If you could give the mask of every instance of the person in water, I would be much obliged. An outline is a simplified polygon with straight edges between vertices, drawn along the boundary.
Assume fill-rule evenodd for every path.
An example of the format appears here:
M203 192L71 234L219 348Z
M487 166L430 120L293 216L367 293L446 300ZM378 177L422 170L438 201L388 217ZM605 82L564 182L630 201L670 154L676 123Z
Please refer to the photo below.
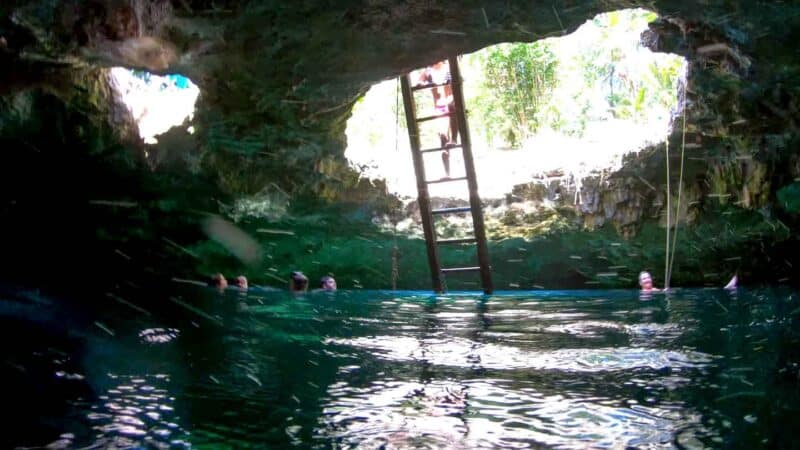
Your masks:
M217 288L223 290L228 287L228 283L226 278L220 273L212 275L210 280L209 285Z
M645 271L641 271L639 275L639 284L642 292L658 292L663 290L654 287L652 277L649 272ZM726 289L731 290L738 288L738 275L735 274L727 284L722 288Z
M290 273L289 288L289 292L306 292L308 288L308 279L302 272L298 271L294 271Z
M642 292L657 292L662 290L654 287L652 277L650 273L646 271L642 271L639 275L639 284Z
M234 285L237 287L241 290L247 290L248 288L248 281L246 277L242 275L238 275L234 281Z
M320 289L324 291L337 291L337 286L336 282L334 278L330 276L323 276L320 281Z

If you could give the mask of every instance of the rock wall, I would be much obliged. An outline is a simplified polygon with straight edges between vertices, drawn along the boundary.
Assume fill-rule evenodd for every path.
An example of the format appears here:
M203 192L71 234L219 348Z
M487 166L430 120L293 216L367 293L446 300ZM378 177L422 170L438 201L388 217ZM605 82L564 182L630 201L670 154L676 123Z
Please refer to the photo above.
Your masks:
M60 249L66 252L97 245L98 236L108 240L107 252L114 253L122 243L140 242L145 263L192 258L184 246L205 241L192 226L197 214L226 212L238 199L272 190L285 194L300 214L312 214L316 205L351 205L367 217L388 211L394 204L376 187L358 177L344 161L344 128L352 104L371 84L445 57L504 41L529 41L567 33L600 12L642 5L662 15L643 38L652 49L683 54L691 63L686 89L687 129L683 221L699 224L732 208L755 212L770 228L796 230L799 163L797 148L798 68L795 52L800 6L790 3L765 4L748 1L591 1L537 2L417 0L399 3L391 0L302 1L113 0L13 1L0 5L0 65L9 68L0 74L0 135L9 173L3 182L4 220L9 226L8 239L22 256L29 254L19 242L38 242L51 231L42 225L51 218L84 214L71 231L82 238ZM560 218L508 216L507 224L542 228L539 222L579 224L586 229L612 228L631 240L663 217L666 195L663 179L666 163L677 174L683 127L675 127L668 159L660 147L631 158L620 172L583 180L574 205L575 192L559 188L562 207L572 202L572 212L556 209ZM147 149L132 136L130 120L113 100L102 69L114 65L188 75L202 88L192 139L177 133L156 149ZM116 214L99 214L85 205L110 200ZM122 220L118 209L133 203L136 211ZM68 200L52 210L52 191ZM49 252L46 246L37 246L30 263Z

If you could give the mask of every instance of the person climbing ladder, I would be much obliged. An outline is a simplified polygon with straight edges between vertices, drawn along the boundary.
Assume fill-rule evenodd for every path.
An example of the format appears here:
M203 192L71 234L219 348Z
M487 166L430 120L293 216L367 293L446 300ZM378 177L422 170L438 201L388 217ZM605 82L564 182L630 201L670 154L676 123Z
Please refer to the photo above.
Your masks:
M457 57L448 58L446 67L443 62L422 70L423 74L405 74L400 79L410 145L417 184L419 210L424 232L433 288L434 292L445 292L444 277L469 272L479 272L484 293L489 294L493 292L490 263L481 201L478 192L477 177L471 147L469 129L465 112L462 88L462 80ZM428 188L431 184L465 182L469 195L469 206L433 209ZM434 226L434 217L467 213L472 216L473 236L455 239L439 239ZM441 267L438 248L442 245L464 245L475 244L477 264L458 267ZM440 128L439 137L442 145L430 148L423 148L420 141L420 123L447 118L447 127ZM436 89L433 95L435 107L440 108L433 114L418 118L414 91ZM441 152L447 176L437 179L428 179L423 154ZM464 176L449 177L449 152L455 148L460 148L464 167Z
M440 115L449 114L438 121L439 127L438 135L443 150L441 156L446 177L450 178L450 149L458 143L458 122L455 113L455 106L452 88L452 78L448 61L439 61L433 65L421 70L415 86L435 85L431 90L434 110Z

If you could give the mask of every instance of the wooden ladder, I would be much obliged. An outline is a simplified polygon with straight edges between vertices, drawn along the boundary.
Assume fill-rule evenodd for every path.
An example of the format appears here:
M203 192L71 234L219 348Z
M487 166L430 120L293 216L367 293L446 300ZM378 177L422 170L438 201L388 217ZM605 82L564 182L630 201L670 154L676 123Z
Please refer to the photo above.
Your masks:
M448 59L451 81L440 84L429 84L412 86L409 73L401 77L401 86L417 184L418 198L434 292L444 292L443 279L446 274L465 272L480 272L484 294L492 294L493 288L481 201L480 201L468 127L465 112L461 76L456 56ZM450 116L456 115L460 142L441 147L422 149L420 142L419 123ZM426 179L423 153L436 153L461 148L465 168L465 176L432 180ZM469 207L447 208L432 210L428 188L428 184L466 181L469 192ZM454 111L417 118L414 91L442 87L450 84L452 90ZM437 239L433 217L451 214L466 213L470 211L473 221L473 237L460 239ZM440 264L438 245L462 245L465 244L476 244L478 266L442 268Z

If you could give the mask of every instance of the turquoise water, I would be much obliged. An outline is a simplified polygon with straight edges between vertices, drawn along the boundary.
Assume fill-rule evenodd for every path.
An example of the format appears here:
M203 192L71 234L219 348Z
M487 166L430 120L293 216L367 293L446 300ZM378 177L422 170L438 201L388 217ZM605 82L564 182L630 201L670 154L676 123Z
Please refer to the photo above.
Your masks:
M94 299L90 308L29 293L6 295L0 303L0 336L5 344L2 378L10 417L3 420L2 448L21 446L155 448L588 448L794 448L800 401L797 292L785 290L685 290L643 297L636 291L513 292L488 297L455 293L440 297L420 292L344 292L291 297L286 294L252 291L246 295L199 289L165 295L141 294Z

